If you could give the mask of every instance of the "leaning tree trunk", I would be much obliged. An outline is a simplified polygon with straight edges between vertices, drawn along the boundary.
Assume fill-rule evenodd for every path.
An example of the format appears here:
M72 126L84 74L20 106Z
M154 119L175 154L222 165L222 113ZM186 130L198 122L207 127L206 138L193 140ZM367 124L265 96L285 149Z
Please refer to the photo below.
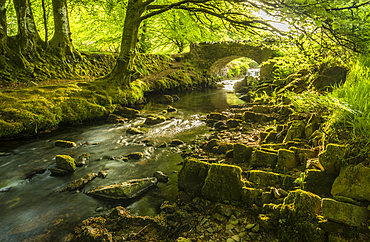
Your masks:
M132 80L134 72L134 68L133 65L137 43L138 43L138 34L140 25L142 21L141 16L144 12L147 5L143 0L129 0L128 2L122 37L121 46L121 50L115 66L109 74L104 78L108 80L116 82L121 85L128 86Z
M74 59L74 48L72 42L70 29L68 13L67 2L66 0L52 0L53 9L54 21L55 32L53 37L50 41L50 46L58 48L62 51L62 55L63 54L71 55Z
M38 33L34 19L29 0L13 0L14 6L16 13L18 25L18 34L16 38L16 43L12 46L17 48L17 51L22 55L29 61L35 61L34 57L41 59L37 51L37 46L43 43Z

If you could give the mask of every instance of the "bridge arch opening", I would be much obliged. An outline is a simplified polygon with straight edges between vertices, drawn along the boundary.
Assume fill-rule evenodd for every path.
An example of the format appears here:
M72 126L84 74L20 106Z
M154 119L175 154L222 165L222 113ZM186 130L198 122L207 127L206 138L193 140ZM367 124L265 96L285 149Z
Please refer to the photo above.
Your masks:
M259 68L259 64L255 61L247 57L231 56L220 59L220 60L217 61L211 66L210 71L213 76L227 77L231 77L246 76L251 69L255 69Z

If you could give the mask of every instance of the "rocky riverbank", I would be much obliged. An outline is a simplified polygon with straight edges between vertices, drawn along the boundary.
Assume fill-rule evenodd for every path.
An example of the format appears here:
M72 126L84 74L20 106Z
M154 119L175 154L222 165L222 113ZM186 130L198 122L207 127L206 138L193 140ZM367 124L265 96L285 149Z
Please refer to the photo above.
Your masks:
M85 220L75 231L76 241L229 241L370 241L370 233L368 216L370 207L369 184L369 168L365 161L349 165L345 162L351 155L348 146L336 143L329 143L322 131L324 120L319 114L293 113L289 103L274 105L270 102L256 101L243 105L234 106L222 113L209 113L204 121L210 128L211 133L202 139L195 140L182 151L183 162L179 163L182 167L178 174L178 193L175 205L165 201L161 207L161 212L154 218L134 216L119 206L106 215Z

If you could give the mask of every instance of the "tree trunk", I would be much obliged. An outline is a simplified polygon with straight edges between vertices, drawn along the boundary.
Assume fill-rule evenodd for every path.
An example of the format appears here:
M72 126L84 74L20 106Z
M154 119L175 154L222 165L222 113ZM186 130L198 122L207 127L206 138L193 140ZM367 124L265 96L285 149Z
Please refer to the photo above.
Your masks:
M70 30L68 13L67 2L66 0L52 0L53 9L54 21L55 32L53 37L50 42L50 46L56 47L61 49L65 54L69 54L73 56L74 48L72 44L71 34Z
M137 45L138 41L138 35L139 29L141 22L141 16L144 12L147 5L143 0L128 0L126 15L124 22L124 27L122 37L121 46L121 50L115 66L111 72L104 78L111 81L115 81L119 84L125 86L129 85L133 78L134 71L133 64Z
M23 62L27 61L33 63L38 60L42 60L37 51L37 46L42 44L42 41L38 33L34 19L29 0L13 0L14 6L16 12L18 27L18 34L15 38L16 41L13 43L8 42L8 44L22 60ZM23 63L24 67L30 63Z
M0 0L0 55L5 55L6 51L7 41L7 28L6 15L6 11L5 6L6 0Z
M45 0L42 0L43 16L44 21L45 37L45 46L47 50L48 47L48 32L47 17L45 2Z

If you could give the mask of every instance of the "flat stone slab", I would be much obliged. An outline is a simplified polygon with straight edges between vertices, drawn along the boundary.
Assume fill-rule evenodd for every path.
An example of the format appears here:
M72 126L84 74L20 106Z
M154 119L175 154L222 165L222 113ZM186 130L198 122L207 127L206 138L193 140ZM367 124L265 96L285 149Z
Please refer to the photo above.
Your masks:
M134 198L139 196L150 189L157 185L157 178L152 177L150 178L134 179L126 181L121 183L105 186L100 186L86 193L88 195L99 198L106 199L111 199L124 200Z
M368 215L369 211L366 208L357 206L352 204L340 202L332 199L324 198L322 201L322 216L330 220L346 224L352 226L361 226L361 224L367 220Z

